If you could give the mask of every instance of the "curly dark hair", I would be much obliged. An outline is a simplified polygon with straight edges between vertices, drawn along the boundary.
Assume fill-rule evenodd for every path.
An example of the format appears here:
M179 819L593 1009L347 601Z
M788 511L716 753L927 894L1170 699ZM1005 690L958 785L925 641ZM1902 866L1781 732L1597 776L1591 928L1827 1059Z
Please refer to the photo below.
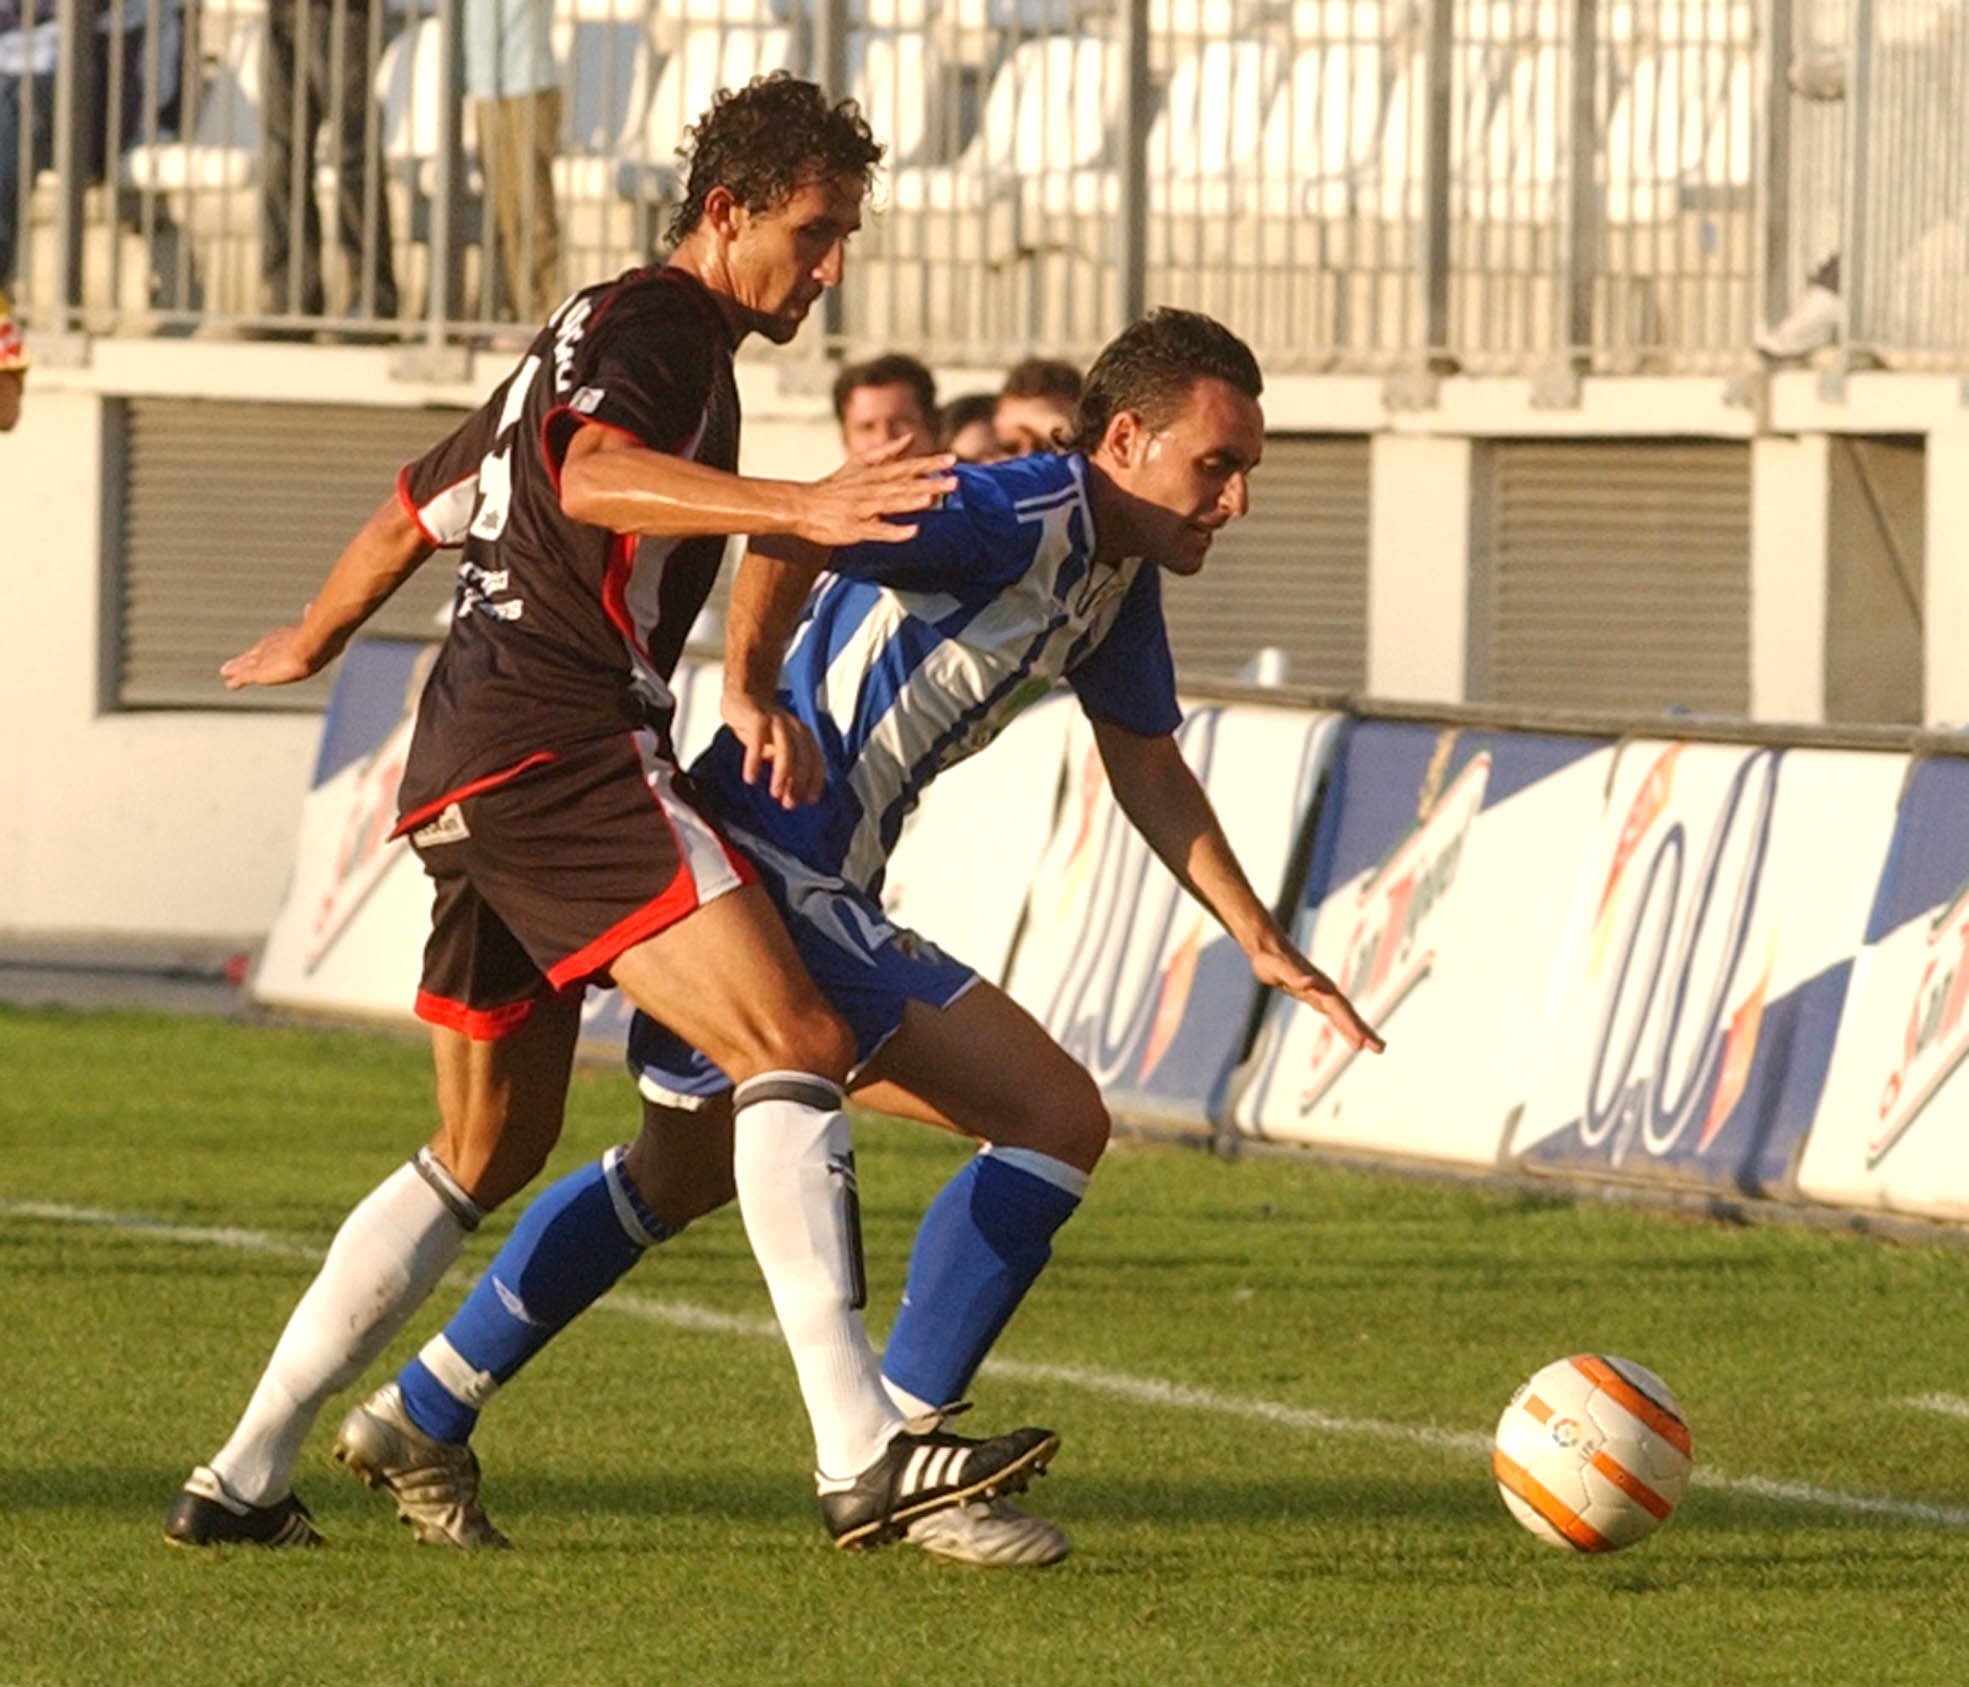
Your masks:
M1087 375L1079 406L1076 432L1067 449L1089 452L1099 445L1113 417L1131 411L1152 431L1168 425L1182 408L1199 379L1217 378L1255 400L1263 393L1263 377L1251 349L1227 327L1202 313L1160 306L1134 322L1104 348Z
M836 175L859 175L867 185L884 154L854 99L831 102L823 89L784 70L754 79L742 89L719 91L709 111L687 131L678 155L689 162L685 197L671 218L667 234L674 245L700 224L707 196L714 187L725 186L748 211L761 212L781 203L810 181Z

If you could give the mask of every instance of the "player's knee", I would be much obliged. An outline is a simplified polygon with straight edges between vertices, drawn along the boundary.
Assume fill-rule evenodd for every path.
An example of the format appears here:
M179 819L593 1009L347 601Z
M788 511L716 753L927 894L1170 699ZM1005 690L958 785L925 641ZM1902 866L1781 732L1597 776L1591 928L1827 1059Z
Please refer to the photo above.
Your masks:
M736 1194L728 1121L698 1120L646 1102L642 1128L622 1161L639 1199L653 1218L672 1234L734 1200Z
M437 1157L479 1209L488 1213L532 1182L543 1168L560 1132L560 1115L520 1123L512 1120L501 1106L465 1107L457 1116L446 1119L430 1146Z
M1112 1133L1111 1116L1098 1088L1091 1076L1084 1073L1057 1117L1061 1143L1055 1156L1090 1172L1105 1152Z
M754 1071L787 1071L813 1073L843 1083L857 1056L853 1033L839 1016L818 1003L808 1009L776 1021L762 1036Z
M1073 1076L1047 1088L1045 1095L1034 1094L1028 1114L1019 1124L1018 1141L1085 1171L1092 1171L1103 1155L1111 1135L1111 1118L1101 1093L1089 1074L1076 1066Z

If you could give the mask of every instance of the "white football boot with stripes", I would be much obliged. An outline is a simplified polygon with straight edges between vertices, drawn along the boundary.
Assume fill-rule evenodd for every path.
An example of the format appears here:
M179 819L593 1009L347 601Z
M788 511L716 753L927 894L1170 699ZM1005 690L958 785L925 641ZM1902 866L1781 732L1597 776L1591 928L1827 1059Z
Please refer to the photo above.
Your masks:
M907 1526L904 1541L932 1556L985 1568L1036 1567L1054 1564L1067 1556L1072 1548L1068 1535L1053 1523L1018 1509L1005 1499L974 1500L921 1516Z
M988 1500L1024 1489L1033 1474L1042 1473L1059 1445L1059 1436L1048 1430L1030 1427L989 1439L974 1440L937 1428L921 1432L899 1431L874 1463L851 1481L819 1483L819 1500L824 1522L836 1545L847 1550L862 1550L902 1537L914 1521L975 1500Z

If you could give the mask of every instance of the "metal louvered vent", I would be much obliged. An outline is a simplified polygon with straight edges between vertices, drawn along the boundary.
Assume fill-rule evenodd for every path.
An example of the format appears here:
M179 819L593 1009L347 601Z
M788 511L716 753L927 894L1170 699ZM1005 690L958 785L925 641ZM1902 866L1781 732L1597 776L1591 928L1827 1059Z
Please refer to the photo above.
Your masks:
M1486 642L1477 667L1481 699L1530 707L1649 712L1674 708L1743 716L1749 707L1750 453L1736 442L1623 440L1497 443L1487 450L1479 531L1488 531L1488 556L1479 558L1478 578L1487 582Z
M1369 500L1369 443L1365 437L1270 437L1254 481L1250 512L1219 534L1202 574L1195 579L1164 578L1163 601L1179 678L1232 678L1266 645L1286 651L1293 684L1359 691L1365 681Z
M348 540L393 488L399 468L457 425L461 411L137 398L125 401L111 451L116 470L110 532L118 543L112 636L114 704L121 707L320 709L326 702L333 671L296 686L228 693L217 677L218 665L273 627L296 619ZM374 632L429 633L453 588L453 560L442 552L430 559L369 623Z

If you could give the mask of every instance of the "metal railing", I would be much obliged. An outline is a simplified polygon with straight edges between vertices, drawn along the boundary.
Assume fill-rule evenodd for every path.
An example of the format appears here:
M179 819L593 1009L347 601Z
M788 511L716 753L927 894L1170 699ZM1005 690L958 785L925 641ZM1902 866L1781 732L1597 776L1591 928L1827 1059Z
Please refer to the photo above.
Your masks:
M988 364L1036 350L1085 356L1144 303L1183 302L1223 315L1279 370L1682 371L1743 366L1758 327L1784 310L1814 263L1839 251L1852 346L1888 360L1958 362L1969 356L1969 255L1964 252L1964 0L1369 0L408 0L28 0L19 32L0 31L0 122L17 129L18 189L0 193L0 220L18 234L0 277L34 330L367 336L443 348L531 323L569 287L649 258L679 193L675 146L716 89L783 66L859 97L891 155L847 282L805 355L907 346L943 363ZM1838 93L1798 69L1812 55L1841 61Z

